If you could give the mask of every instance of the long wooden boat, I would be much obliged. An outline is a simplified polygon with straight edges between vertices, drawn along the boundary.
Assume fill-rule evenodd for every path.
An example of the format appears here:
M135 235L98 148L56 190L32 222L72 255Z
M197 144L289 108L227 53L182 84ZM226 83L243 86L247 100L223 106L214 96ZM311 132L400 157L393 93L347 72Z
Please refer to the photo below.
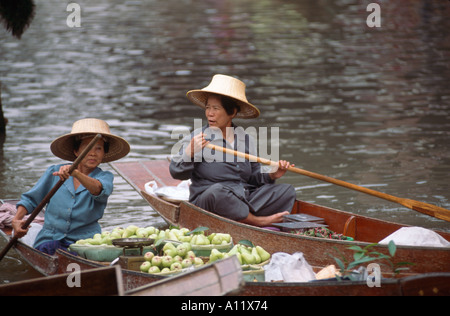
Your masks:
M439 273L435 274L425 274L397 279L382 279L379 287L368 287L365 281L352 281L338 282L333 280L313 282L294 282L290 283L270 282L245 282L238 293L233 293L234 295L251 296L367 296L439 295L450 295L450 273ZM81 271L103 268L110 264L97 262L79 257L58 249L53 257L45 254L19 241L13 248L22 258L45 276L65 275L70 264L76 263ZM122 283L124 292L134 295L142 295L153 290L151 286L168 278L163 276L122 269ZM0 237L8 238L4 230L0 230Z
M145 190L145 184L155 180L159 187L179 185L180 181L173 179L169 172L169 162L164 160L153 161L117 162L110 164L123 178L139 192L152 207L158 213L170 224L193 229L199 226L208 226L212 232L227 232L237 241L244 239L250 240L255 244L262 245L269 253L282 252L291 253L302 252L309 263L314 266L325 266L331 263L329 254L337 257L337 251L350 258L354 255L348 246L357 245L362 247L378 242L399 229L409 226L372 218L297 200L291 214L309 214L323 219L330 229L338 233L354 238L354 241L328 239L304 236L261 228L233 221L204 210L188 202L170 202L159 197L148 194ZM450 248L438 247L428 247L398 246L395 258L395 262L409 262L415 264L409 268L411 273L443 272L450 272ZM378 245L372 249L387 254L388 250L387 245ZM441 236L450 242L450 233L438 232Z

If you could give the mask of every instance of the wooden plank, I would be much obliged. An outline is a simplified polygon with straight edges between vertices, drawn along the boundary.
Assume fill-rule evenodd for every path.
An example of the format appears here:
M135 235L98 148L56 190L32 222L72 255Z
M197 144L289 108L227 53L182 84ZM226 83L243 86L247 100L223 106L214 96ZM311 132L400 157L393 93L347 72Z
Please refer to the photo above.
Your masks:
M172 277L152 284L129 291L126 295L137 296L222 296L236 291L244 284L243 280L242 269L237 257L234 256L196 269L191 272Z
M358 281L354 282L346 281L341 282L337 281L324 281L299 283L267 282L247 282L240 295L247 296L333 296L403 296L398 280L392 279L390 280L382 281L381 287L368 287L365 281Z
M117 266L100 268L52 276L17 282L0 286L0 296L105 296L118 295L120 296L124 294L123 290L121 268Z
M446 273L433 273L431 274L419 275L405 278L400 281L401 286L403 291L403 295L408 296L450 296L450 274Z

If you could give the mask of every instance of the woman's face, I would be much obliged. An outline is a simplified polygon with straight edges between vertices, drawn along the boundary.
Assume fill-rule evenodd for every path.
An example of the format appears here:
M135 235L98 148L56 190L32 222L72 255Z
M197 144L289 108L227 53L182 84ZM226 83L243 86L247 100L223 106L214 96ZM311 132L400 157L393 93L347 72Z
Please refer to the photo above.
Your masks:
M228 114L223 107L220 97L213 95L209 96L206 104L206 108L205 113L210 127L216 127L222 129L232 126L232 120L236 114L230 115Z
M84 167L88 169L95 169L103 160L105 154L104 145L104 140L100 139L97 143L86 156L80 164ZM78 157L94 138L94 136L82 140L82 141L78 150L79 151L75 151L75 155Z

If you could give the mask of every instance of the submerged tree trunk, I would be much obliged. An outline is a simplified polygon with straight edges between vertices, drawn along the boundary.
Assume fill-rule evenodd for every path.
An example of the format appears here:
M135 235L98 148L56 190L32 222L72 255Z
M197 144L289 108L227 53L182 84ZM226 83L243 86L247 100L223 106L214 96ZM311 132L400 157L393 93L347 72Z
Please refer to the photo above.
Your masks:
M1 173L3 169L4 157L4 151L3 147L6 139L6 125L7 121L4 117L2 106L1 93L1 81L0 83L0 171Z
M31 23L34 17L35 13L35 5L33 0L0 0L0 24L4 25L7 31L11 31L12 35L19 39ZM6 133L6 129L7 119L4 118L1 100L1 82L0 85L0 143Z
M0 136L6 134L6 125L7 121L4 117L2 106L1 91L1 82L0 85Z

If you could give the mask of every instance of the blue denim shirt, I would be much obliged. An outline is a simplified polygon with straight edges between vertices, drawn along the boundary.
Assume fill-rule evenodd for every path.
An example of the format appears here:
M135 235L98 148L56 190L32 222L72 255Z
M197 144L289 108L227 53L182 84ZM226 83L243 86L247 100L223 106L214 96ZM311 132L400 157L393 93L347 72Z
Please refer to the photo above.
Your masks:
M97 233L101 233L101 228L97 221L103 217L107 202L108 197L113 193L113 173L96 168L89 176L100 181L103 187L102 192L97 196L93 195L81 184L75 192L73 177L68 178L51 199L47 206L45 213L45 221L42 229L37 236L34 245L36 247L45 242L56 240L62 241L70 244L80 239L90 238ZM53 187L56 185L60 178L51 174L57 172L62 165L56 165L48 168L47 170L32 189L21 196L21 200L16 206L23 205L30 214L33 211Z

